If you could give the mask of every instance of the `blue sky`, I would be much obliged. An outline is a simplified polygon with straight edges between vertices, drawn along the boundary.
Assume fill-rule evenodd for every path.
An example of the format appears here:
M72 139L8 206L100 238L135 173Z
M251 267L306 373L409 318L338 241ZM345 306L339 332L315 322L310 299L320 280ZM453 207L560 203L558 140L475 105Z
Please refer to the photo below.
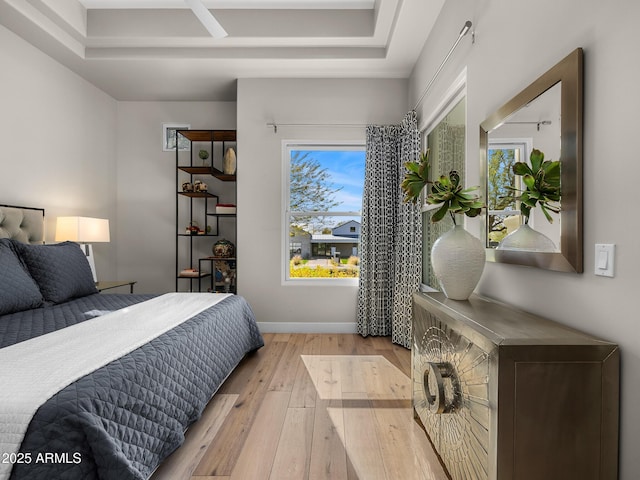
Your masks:
M339 211L356 211L360 212L362 208L362 197L364 181L364 176L365 154L364 150L360 151L346 150L341 151L325 150L316 150L310 151L304 150L300 150L301 154L309 153L309 157L318 161L322 167L327 169L331 174L331 181L337 186L343 186L342 190L335 194L335 199L342 203L332 210Z

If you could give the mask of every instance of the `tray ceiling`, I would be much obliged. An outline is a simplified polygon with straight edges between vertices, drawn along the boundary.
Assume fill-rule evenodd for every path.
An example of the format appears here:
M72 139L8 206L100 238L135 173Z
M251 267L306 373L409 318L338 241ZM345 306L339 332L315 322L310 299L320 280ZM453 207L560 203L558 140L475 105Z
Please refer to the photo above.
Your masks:
M236 78L407 78L445 0L202 0L204 4L228 34L225 38L213 38L183 0L0 0L0 23L103 90L118 100L203 100L234 101L236 97Z

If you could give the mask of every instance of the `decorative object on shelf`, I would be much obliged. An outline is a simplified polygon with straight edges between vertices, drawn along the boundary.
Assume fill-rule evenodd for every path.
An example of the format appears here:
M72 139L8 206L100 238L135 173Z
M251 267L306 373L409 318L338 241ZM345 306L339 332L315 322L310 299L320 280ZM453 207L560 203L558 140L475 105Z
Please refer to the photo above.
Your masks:
M185 182L183 183L182 184L182 191L185 192L193 192L193 185L189 182Z
M233 243L225 239L222 239L214 243L212 250L214 257L219 258L230 258L234 257L235 247Z
M194 188L194 192L206 193L208 189L208 185L200 180L196 180L194 183L193 188Z
M223 171L224 174L233 175L236 171L236 154L233 148L229 147L226 151L224 156Z
M485 261L484 246L480 240L466 231L463 226L456 224L455 214L462 214L472 218L479 215L484 207L479 196L473 193L479 186L464 189L460 182L460 175L453 169L448 176L442 175L434 183L428 180L430 167L429 160L429 151L427 150L416 163L409 162L405 165L408 171L401 185L405 193L405 202L416 202L425 186L432 183L429 193L425 197L426 203L438 209L431 217L431 222L439 222L448 212L455 227L441 236L432 246L431 259L434 273L440 284L442 290L449 299L465 300L471 295L481 276Z
M231 287L233 280L234 276L234 272L235 271L231 270L226 274L223 273L224 280L224 292L227 293L231 292Z
M190 235L203 235L205 232L198 226L197 222L190 222L189 226L186 229L186 233Z
M223 288L225 293L229 293L231 290L231 286L235 277L235 270L231 268L229 261L223 260L217 260L214 262L215 268L215 278L216 282L223 284Z
M499 243L497 250L515 250L539 252L554 252L559 251L553 241L543 234L531 228L529 224L529 219L532 209L539 206L548 222L553 223L553 219L550 212L557 214L562 210L559 203L561 199L561 161L554 161L544 160L544 153L534 148L530 156L531 167L524 162L516 162L513 166L513 174L522 177L523 189L512 186L506 186L512 193L512 198L520 203L520 210L523 223L514 231L510 233Z
M237 209L236 205L232 204L218 203L216 206L216 214L236 214L237 210Z
M209 153L207 150L201 149L198 155L201 160L202 160L203 164L203 166L207 166L207 162L206 161L209 157Z
M215 270L215 278L216 282L222 282L231 269L228 261L222 260L217 260L214 262Z
M179 276L184 277L196 277L200 276L200 272L196 269L192 268L188 268L180 271Z

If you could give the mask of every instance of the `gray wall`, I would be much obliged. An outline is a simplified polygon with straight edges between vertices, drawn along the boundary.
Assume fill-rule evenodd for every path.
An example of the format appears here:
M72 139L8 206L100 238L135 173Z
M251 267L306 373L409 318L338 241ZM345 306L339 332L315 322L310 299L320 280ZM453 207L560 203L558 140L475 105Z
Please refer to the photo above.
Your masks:
M419 112L422 117L428 116L450 83L466 66L468 70L467 135L468 181L473 185L478 177L478 125L494 110L577 47L583 47L585 52L584 185L584 228L585 274L565 274L509 265L487 264L478 288L479 292L618 343L622 351L621 456L621 479L632 480L640 476L640 457L636 454L640 440L640 420L637 407L640 402L640 343L638 334L636 301L640 253L637 248L639 230L634 217L627 214L625 206L634 205L640 168L634 142L640 96L637 87L640 65L637 61L639 41L635 22L640 16L640 4L635 0L620 0L608 3L592 0L542 0L534 2L519 0L459 0L446 3L410 80L410 104L414 104L467 19L474 23L476 42L472 45L470 36L464 39ZM608 278L594 276L594 243L613 243L617 244L616 277Z
M15 35L0 25L0 63L2 70L0 77L0 146L0 203L46 208L46 242L54 242L56 216L89 216L109 219L112 238L117 235L116 212L116 101ZM116 279L116 242L94 245L97 271L102 279Z
M266 122L336 124L399 123L406 112L407 84L405 80L370 80L239 79L238 84L238 140L242 153L238 155L238 249L241 259L238 263L238 291L249 300L263 329L291 331L354 331L357 286L283 285L281 281L284 262L282 244L282 187L283 175L282 140L365 140L365 128L307 127L280 127L276 135Z
M116 239L119 246L117 261L119 278L137 280L136 293L161 293L175 290L175 211L177 186L175 182L175 152L162 150L162 123L181 123L190 124L192 129L236 129L236 102L119 102L117 117L117 209L118 235ZM202 179L208 184L210 193L220 194L221 201L229 201L228 190L235 187L233 183L219 182L212 177ZM215 238L197 239L200 249L197 256L211 256L211 248ZM181 279L180 288L188 288L189 282ZM196 153L195 162L200 162ZM225 235L232 241L233 236ZM190 267L185 264L181 268Z

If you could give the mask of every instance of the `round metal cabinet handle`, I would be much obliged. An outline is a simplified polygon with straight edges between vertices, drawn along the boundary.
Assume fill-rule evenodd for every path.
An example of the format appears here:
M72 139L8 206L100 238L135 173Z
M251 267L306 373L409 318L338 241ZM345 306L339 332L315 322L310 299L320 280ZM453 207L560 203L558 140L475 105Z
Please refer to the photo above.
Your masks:
M448 362L428 362L427 367L424 373L423 383L426 399L429 405L429 410L435 414L453 413L460 405L461 401L461 393L459 381L453 365Z

